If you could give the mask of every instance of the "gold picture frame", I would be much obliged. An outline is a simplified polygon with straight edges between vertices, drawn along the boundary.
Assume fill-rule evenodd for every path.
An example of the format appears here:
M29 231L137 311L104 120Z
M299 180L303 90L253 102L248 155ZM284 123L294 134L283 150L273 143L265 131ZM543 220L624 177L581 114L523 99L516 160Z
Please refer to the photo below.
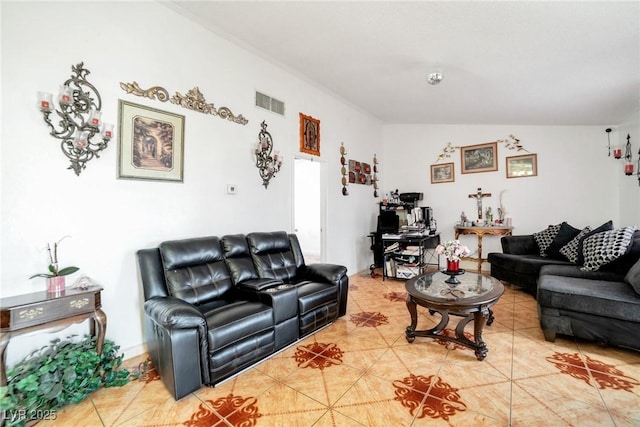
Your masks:
M452 162L451 163L433 164L431 166L431 183L434 184L441 183L454 182L455 180L454 163Z
M314 118L310 116L299 113L300 121L300 152L306 153L311 155L320 156L320 120Z
M537 176L537 154L528 154L509 157L506 158L506 178L516 178Z
M461 174L498 171L497 157L498 157L497 145L496 141L488 143L480 144L469 146L461 147Z
M118 158L118 178L183 182L184 146L184 116L125 101L119 99L119 135Z

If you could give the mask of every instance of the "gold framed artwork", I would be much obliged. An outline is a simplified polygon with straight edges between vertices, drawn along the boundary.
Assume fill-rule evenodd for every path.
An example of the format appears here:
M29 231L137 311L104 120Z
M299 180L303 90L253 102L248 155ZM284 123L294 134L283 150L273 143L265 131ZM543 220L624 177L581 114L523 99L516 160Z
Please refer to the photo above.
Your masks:
M306 153L311 155L320 156L320 121L310 116L299 113L300 121L300 152Z
M506 178L515 178L537 176L537 154L528 154L509 157L506 158Z
M431 164L431 183L434 184L440 183L455 182L454 169L454 164L452 161L451 163L435 164Z
M184 116L159 110L145 106L119 100L119 136L118 159L118 178L169 181L183 182L184 138Z
M469 146L461 147L461 174L497 171L498 167L497 160L497 142L494 142Z

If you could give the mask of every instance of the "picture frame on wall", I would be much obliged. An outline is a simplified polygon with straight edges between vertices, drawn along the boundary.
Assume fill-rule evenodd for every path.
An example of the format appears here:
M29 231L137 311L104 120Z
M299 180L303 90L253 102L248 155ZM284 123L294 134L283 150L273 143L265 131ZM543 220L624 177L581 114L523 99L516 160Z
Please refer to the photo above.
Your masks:
M184 146L184 116L125 101L119 99L119 135L118 158L118 178L183 182Z
M461 170L462 174L496 171L498 170L497 155L498 157L497 146L497 141L493 142L461 147Z
M434 184L441 183L454 182L455 180L454 163L452 162L451 163L435 164L431 165L431 183Z
M320 120L314 118L310 116L299 113L300 121L300 152L306 153L311 155L320 156Z
M528 154L509 157L506 158L506 178L516 178L537 176L537 154Z

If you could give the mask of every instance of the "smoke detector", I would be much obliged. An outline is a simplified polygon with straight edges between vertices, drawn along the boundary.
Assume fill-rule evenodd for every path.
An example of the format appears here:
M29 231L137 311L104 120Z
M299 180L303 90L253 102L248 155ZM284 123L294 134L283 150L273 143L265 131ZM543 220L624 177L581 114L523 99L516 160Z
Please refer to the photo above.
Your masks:
M435 85L439 84L442 80L443 79L443 75L441 71L436 71L427 75L426 80L430 85Z

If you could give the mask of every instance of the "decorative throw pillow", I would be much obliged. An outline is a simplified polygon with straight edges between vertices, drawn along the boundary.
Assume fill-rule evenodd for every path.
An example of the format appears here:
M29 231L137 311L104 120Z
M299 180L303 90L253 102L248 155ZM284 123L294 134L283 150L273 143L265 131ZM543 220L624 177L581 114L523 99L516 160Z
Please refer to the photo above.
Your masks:
M626 274L640 258L640 229L636 228L630 247L626 254L621 257L602 267L599 271L607 271L622 274Z
M533 236L538 246L539 250L540 256L547 256L546 249L551 244L561 228L561 223L556 225L550 225L544 230L540 232L534 233L533 232Z
M568 260L564 255L560 253L560 249L570 242L573 238L579 234L581 230L573 227L566 222L563 222L558 232L553 241L546 249L546 253L548 257L555 259L564 260Z
M618 229L594 234L584 239L583 244L584 265L580 268L585 271L596 271L602 266L626 254L630 246L636 227L625 227Z
M576 263L578 265L584 265L583 247L583 243L585 239L592 235L606 231L610 231L613 230L613 224L611 220L610 220L605 223L594 229L589 233L582 237L579 243L578 248L578 255Z
M631 268L628 272L625 277L625 282L631 285L638 294L640 294L640 258Z
M584 237L591 232L591 228L588 226L582 230L571 240L566 244L559 250L560 254L568 260L573 263L577 263L579 248L583 238Z

